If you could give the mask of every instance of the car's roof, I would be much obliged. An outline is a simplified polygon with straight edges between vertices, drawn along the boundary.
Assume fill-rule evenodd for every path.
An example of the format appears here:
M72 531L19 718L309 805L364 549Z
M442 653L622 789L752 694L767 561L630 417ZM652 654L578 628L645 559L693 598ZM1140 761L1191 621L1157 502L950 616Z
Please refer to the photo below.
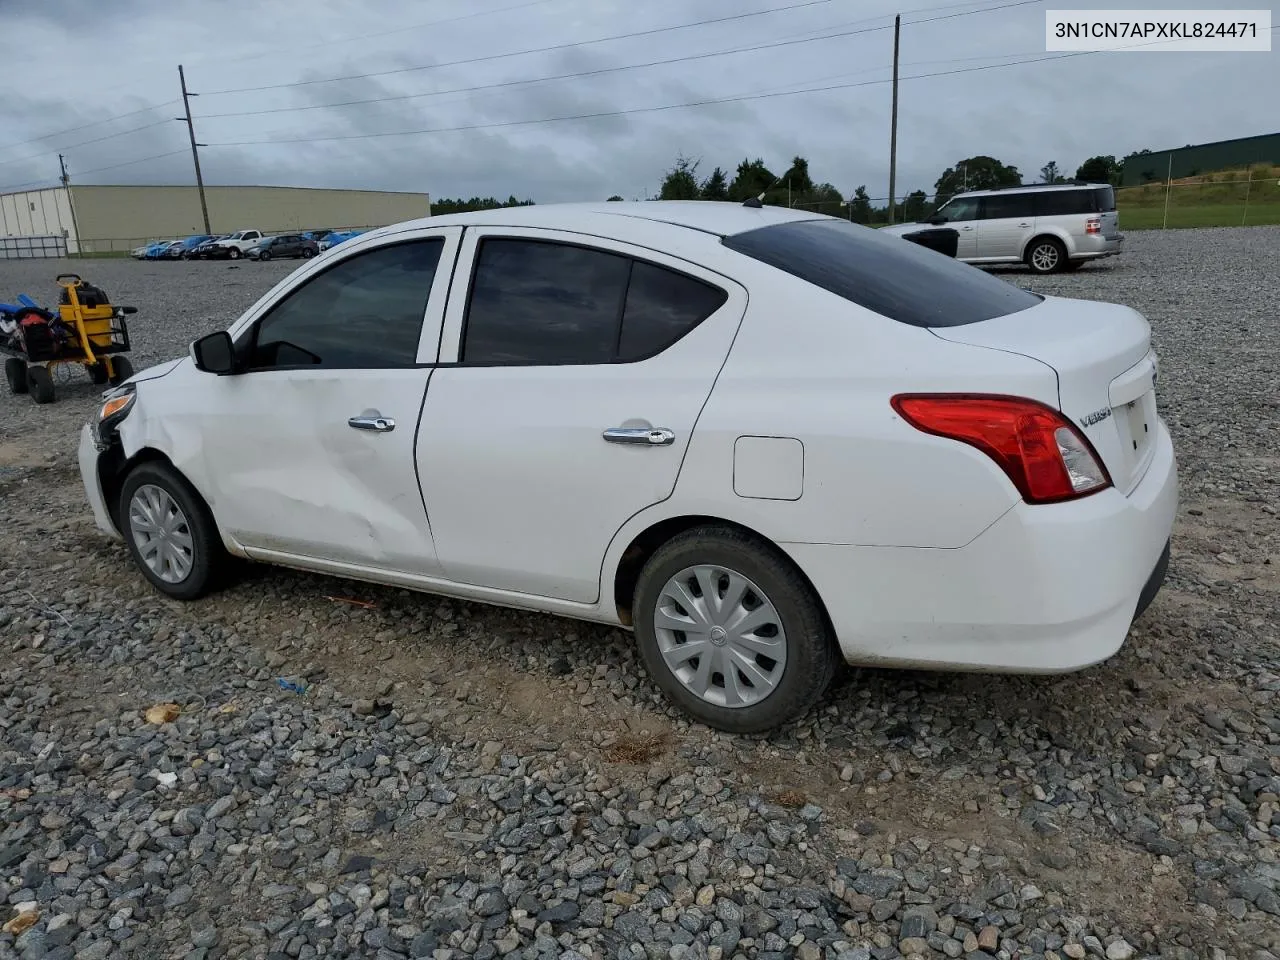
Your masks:
M437 226L454 224L472 226L521 226L608 233L620 226L619 218L627 218L673 225L720 236L728 236L771 224L804 220L831 219L814 213L774 206L751 208L736 202L702 201L608 201L600 202L537 204L430 217L399 224L399 228Z
M1007 194L1012 193L1075 190L1090 189L1111 186L1106 183L1083 182L1079 183L1049 184L1027 184L990 189L963 191L955 196L972 196L976 197Z

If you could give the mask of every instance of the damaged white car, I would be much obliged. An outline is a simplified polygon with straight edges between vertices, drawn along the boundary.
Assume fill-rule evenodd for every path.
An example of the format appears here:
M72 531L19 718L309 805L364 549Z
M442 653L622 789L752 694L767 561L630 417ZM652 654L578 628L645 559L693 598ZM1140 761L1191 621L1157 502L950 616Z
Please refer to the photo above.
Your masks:
M1129 307L1039 296L935 252L831 217L724 202L537 205L425 219L374 230L323 253L286 277L231 325L192 344L190 356L143 371L112 392L82 435L79 464L98 526L123 539L143 575L167 596L191 600L212 589L232 556L631 628L654 680L688 714L725 731L769 730L817 703L839 663L1026 672L1074 671L1113 655L1162 582L1177 499L1174 450L1155 403L1156 361L1146 320Z

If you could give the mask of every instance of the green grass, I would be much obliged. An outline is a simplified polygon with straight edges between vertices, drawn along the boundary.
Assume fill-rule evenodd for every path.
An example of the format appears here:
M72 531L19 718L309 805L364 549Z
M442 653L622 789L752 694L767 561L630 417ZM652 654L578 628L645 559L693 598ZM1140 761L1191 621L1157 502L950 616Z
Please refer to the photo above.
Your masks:
M1272 200L1260 203L1251 201L1246 212L1243 201L1232 204L1179 204L1171 196L1168 214L1168 228L1276 225L1280 223L1280 200ZM1129 206L1120 201L1118 207L1121 231L1153 229L1161 229L1165 221L1164 206Z
M1122 230L1160 229L1165 223L1166 191L1168 195L1168 228L1179 228L1280 224L1280 167L1255 166L1251 171L1239 170L1221 171L1175 180L1170 188L1162 182L1117 190L1117 204ZM1252 183L1242 182L1251 176Z

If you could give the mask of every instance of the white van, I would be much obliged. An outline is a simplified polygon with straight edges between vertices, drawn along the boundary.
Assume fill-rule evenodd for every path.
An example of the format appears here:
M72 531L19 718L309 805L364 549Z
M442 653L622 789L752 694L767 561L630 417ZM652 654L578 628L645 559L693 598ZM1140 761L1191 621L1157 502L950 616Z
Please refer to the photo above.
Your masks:
M1026 263L1035 273L1046 273L1077 269L1087 261L1119 254L1124 240L1119 228L1114 189L1109 184L1077 183L1054 185L1030 185L960 193L947 202L931 217L922 222L887 226L881 229L900 236L920 230L923 224L953 227L959 234L956 258L974 264Z

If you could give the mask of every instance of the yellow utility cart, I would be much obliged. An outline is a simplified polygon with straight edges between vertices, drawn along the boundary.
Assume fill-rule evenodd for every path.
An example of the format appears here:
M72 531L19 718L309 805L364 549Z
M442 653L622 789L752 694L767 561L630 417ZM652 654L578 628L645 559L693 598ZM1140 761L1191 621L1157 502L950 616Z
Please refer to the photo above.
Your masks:
M119 384L134 374L132 364L124 354L131 350L125 315L136 313L134 306L112 306L106 293L75 274L61 274L55 279L60 289L56 313L46 310L24 295L18 305L0 304L0 353L6 353L5 372L10 391L15 394L28 393L37 404L45 404L55 400L53 370L60 365L78 364L83 366L94 384Z

